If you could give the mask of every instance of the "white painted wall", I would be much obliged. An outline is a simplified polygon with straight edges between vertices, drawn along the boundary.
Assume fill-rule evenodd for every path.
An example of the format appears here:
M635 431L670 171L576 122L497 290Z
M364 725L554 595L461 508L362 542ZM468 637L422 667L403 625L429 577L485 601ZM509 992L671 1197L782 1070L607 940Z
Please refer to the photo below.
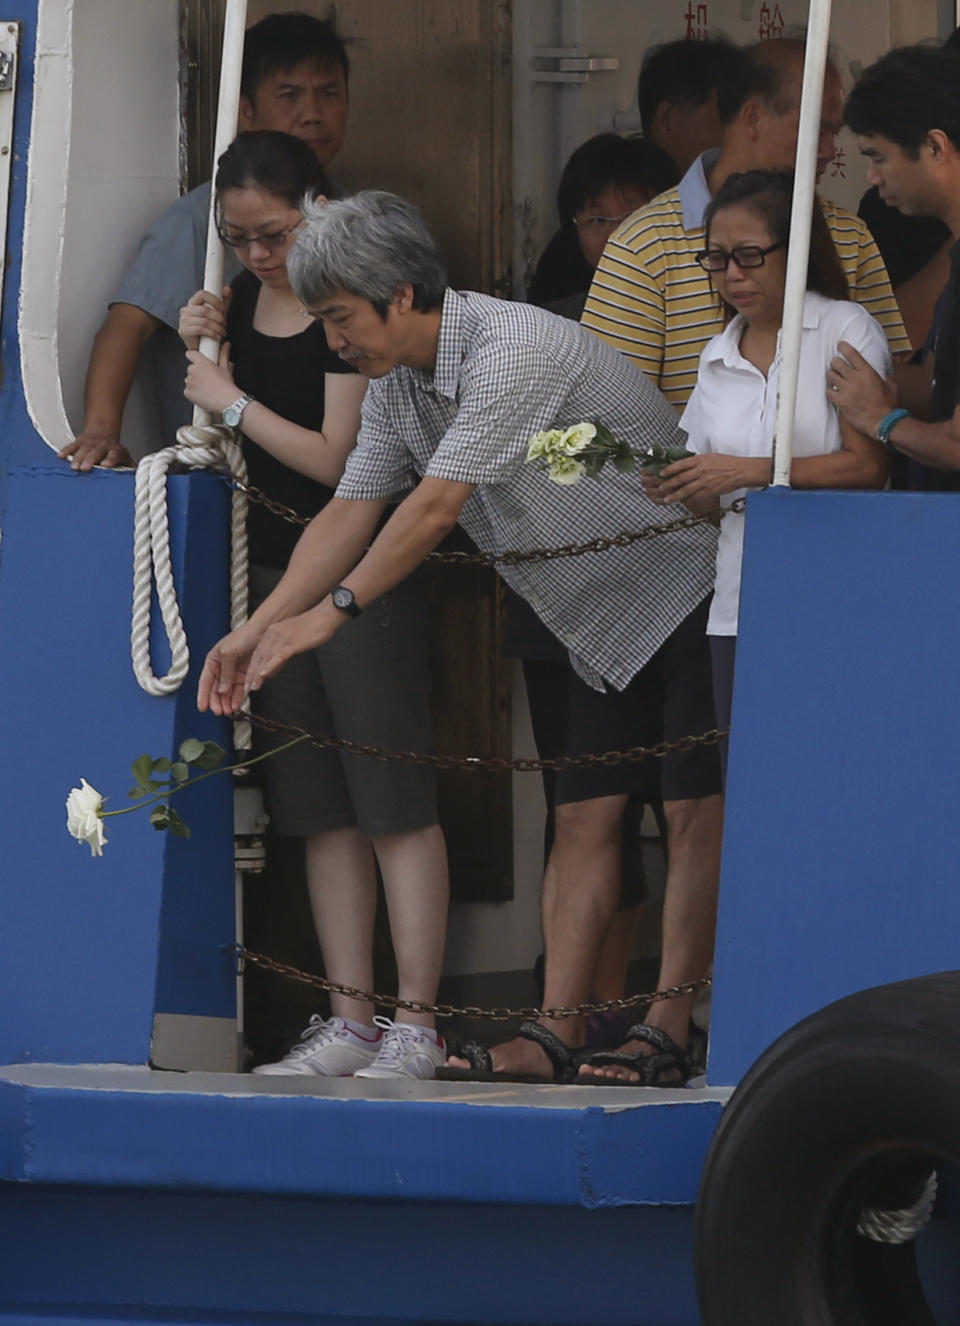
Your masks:
M178 0L86 0L75 7L73 29L74 82L68 201L60 311L60 362L66 412L76 432L83 424L83 382L93 336L105 315L108 301L141 238L157 215L178 196L179 95L178 74ZM142 450L145 423L140 392L133 392L125 421L125 442L136 455Z
M83 419L83 383L93 337L106 312L108 300L148 225L178 195L178 0L40 0L38 11L37 70L28 172L28 206L24 240L24 274L21 292L21 341L28 406L45 441L56 450L70 440ZM132 450L142 444L145 422L137 390L128 409Z

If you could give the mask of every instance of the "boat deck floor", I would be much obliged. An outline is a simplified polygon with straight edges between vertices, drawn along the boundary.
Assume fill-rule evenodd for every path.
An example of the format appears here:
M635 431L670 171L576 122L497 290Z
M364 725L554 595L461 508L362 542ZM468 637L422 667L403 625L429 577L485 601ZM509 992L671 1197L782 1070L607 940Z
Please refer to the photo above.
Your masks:
M0 1174L22 1182L197 1188L354 1198L594 1206L693 1203L704 1157L730 1089L665 1089L484 1083L410 1082L171 1072L131 1066L30 1064L0 1067Z

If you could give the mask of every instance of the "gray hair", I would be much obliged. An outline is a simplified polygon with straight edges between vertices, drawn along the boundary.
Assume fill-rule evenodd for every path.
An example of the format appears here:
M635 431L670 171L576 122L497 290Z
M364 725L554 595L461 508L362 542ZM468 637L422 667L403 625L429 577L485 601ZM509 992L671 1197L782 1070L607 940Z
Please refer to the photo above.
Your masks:
M384 318L397 292L409 283L414 291L413 307L424 312L441 304L447 284L447 275L435 241L417 207L396 195L385 191L368 190L338 201L304 201L301 207L305 222L286 261L292 289L307 309L314 308L334 291L342 290L369 301Z

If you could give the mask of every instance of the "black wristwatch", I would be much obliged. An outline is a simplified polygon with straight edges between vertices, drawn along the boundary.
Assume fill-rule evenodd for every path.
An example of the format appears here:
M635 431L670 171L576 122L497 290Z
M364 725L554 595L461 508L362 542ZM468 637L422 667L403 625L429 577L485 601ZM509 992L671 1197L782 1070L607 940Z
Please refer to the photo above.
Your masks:
M361 613L361 609L356 602L353 592L348 588L342 585L338 585L331 592L332 601L335 607L345 612L352 617L358 617Z

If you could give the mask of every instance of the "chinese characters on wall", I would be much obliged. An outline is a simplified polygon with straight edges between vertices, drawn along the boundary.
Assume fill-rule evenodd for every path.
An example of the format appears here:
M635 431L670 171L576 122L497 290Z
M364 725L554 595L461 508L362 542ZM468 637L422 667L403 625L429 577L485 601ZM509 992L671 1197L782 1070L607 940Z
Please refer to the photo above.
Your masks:
M685 15L686 27L685 35L687 39L696 40L702 40L707 38L708 32L707 3L694 3L693 0L688 0L687 10Z
M758 40L770 40L778 38L783 35L785 24L779 3L774 3L772 10L768 3L764 0L759 12Z

